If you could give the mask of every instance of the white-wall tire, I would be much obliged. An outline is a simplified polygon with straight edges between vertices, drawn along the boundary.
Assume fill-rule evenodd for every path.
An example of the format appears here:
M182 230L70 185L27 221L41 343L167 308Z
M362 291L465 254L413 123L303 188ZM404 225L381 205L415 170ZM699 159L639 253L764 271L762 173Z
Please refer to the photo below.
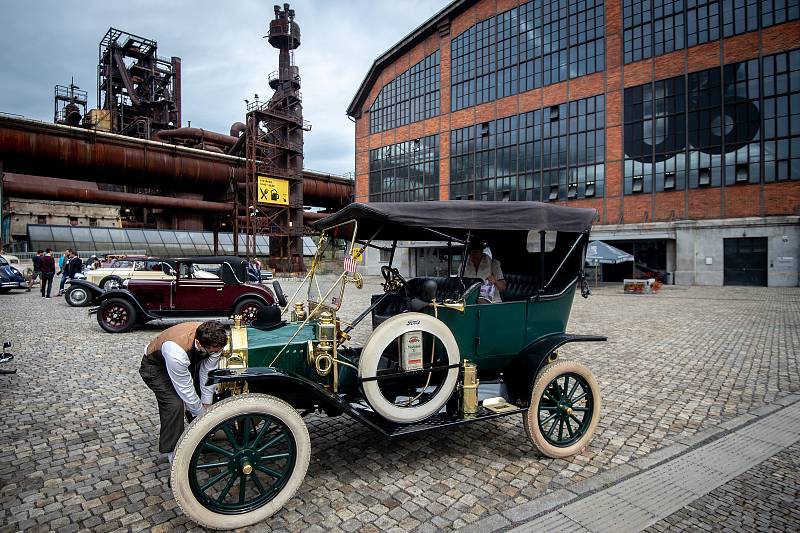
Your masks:
M447 326L436 318L425 313L401 313L386 320L376 328L362 350L359 362L359 378L375 378L381 356L390 343L405 333L413 331L422 331L437 337L447 351L448 365L458 365L460 361L460 352L454 337ZM399 423L413 423L429 417L438 412L450 398L457 384L459 368L449 368L441 387L428 401L421 405L405 407L399 406L385 398L377 381L364 381L362 385L367 401L376 412L388 420Z
M537 376L532 390L529 409L523 416L524 430L535 447L544 455L551 458L565 458L579 453L590 442L597 428L601 412L601 397L598 383L590 370L578 362L566 360L559 360L544 367ZM567 398L569 390L565 391L563 402L552 402L555 408L540 406L540 402L545 396L545 390L556 380L562 380L566 375L578 379L581 390L575 388L572 398ZM560 437L556 439L556 432L549 423L540 424L541 418L547 419L550 415L567 418L566 424L570 424L570 430L581 431L580 435L573 438L571 434L564 435L563 441L559 443ZM570 408L569 414L573 414L572 409L585 409L579 413L574 413L583 421L582 416L589 416L584 424L572 426L573 421L568 416L563 416L566 412L566 407ZM571 400L580 396L584 388L589 391L589 400L583 399L573 402ZM566 425L561 425L562 435ZM574 387L567 382L567 389ZM563 403L563 407L556 407ZM558 395L550 393L554 397Z
M307 428L301 416L292 406L282 400L268 395L250 393L232 397L215 404L203 415L195 419L183 434L176 447L170 477L172 490L178 505L189 518L201 526L212 529L235 529L262 522L279 510L297 491L306 475L310 459L311 444ZM279 420L291 434L294 444L295 455L293 468L288 478L274 497L259 507L249 511L236 514L227 514L211 510L199 500L191 486L189 469L196 449L210 432L228 420L248 414L268 416Z

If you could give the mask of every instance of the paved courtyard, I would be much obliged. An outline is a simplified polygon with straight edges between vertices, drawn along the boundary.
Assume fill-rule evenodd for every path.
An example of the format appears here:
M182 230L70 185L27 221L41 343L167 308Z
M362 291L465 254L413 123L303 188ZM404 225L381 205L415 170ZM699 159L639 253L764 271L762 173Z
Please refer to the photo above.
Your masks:
M588 482L606 472L616 471L693 438L700 438L757 409L800 392L800 289L666 287L657 295L623 295L619 287L601 287L588 301L576 296L568 332L607 335L610 342L567 345L560 356L584 361L596 374L603 394L603 412L596 437L582 453L568 460L553 460L536 455L518 415L388 442L347 418L308 417L313 454L306 479L296 496L270 522L250 529L293 531L437 531L475 525L544 496ZM0 296L0 340L13 340L17 375L0 377L0 531L90 531L134 530L179 531L195 527L180 513L167 486L167 461L157 453L157 414L154 399L137 374L144 346L164 325L150 325L122 335L105 334L85 309L69 308L61 297L43 301L36 291ZM653 532L724 524L708 514L765 513L759 506L742 504L762 483L774 497L763 497L777 530L800 527L797 511L797 445L685 508L653 526ZM352 318L377 288L377 280L370 278L364 290L353 293L343 318ZM370 328L359 327L355 338L364 340Z

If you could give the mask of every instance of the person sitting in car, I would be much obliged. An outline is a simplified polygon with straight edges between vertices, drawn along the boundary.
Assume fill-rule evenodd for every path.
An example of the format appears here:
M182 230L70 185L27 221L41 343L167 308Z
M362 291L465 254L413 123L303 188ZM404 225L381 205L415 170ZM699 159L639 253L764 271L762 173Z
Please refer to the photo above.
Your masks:
M497 303L502 301L499 293L506 290L507 286L501 267L501 263L484 253L486 246L483 241L473 240L468 247L468 254L463 276L469 278L479 278L483 280L478 301L479 304L484 303Z

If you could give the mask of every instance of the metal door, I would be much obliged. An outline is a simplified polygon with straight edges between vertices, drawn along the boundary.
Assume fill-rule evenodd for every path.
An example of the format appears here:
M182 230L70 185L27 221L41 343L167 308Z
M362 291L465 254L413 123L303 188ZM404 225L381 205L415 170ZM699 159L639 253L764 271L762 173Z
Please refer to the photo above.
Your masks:
M768 239L764 237L755 237L751 238L724 238L724 285L767 286L767 253Z

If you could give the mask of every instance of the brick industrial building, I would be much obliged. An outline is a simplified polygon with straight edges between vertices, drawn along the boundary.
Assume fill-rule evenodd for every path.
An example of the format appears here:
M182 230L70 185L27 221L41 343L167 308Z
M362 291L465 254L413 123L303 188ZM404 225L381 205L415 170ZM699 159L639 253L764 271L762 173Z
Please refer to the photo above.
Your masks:
M793 286L798 284L800 189L800 0L581 0L455 0L374 61L347 111L356 121L356 197L357 201L486 200L539 200L598 209L595 236L636 254L637 270L666 272L679 284L743 284ZM442 264L440 252L420 249L410 251L407 268L413 274L429 273ZM630 275L630 263L624 271L606 270L607 279Z

